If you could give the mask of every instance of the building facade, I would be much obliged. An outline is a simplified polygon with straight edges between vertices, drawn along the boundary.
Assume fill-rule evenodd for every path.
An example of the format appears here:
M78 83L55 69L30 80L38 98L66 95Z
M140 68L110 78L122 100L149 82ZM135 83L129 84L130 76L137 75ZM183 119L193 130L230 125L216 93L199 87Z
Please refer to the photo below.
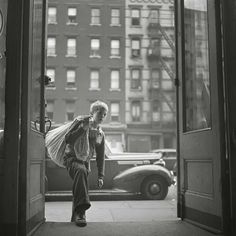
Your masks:
M126 138L128 150L136 152L145 151L158 148L171 148L175 147L176 140L175 131L176 124L175 117L175 89L174 85L175 63L174 26L174 0L127 0L126 3L126 93L126 115L127 129Z
M125 116L125 40L124 1L110 0L91 1L87 0L72 0L69 2L62 0L55 1L49 0L48 9L47 62L47 74L51 79L50 85L46 87L47 110L47 116L52 120L54 124L61 124L65 122L73 120L77 115L88 114L90 105L94 101L99 99L107 103L110 111L103 127L106 133L106 139L111 145L114 151L123 151L124 135L124 131L126 127Z
M106 138L112 149L116 152L128 151L145 152L158 148L169 148L175 147L176 140L175 131L175 98L174 75L175 60L174 55L174 19L173 0L89 0L71 0L70 2L49 0L48 8L47 61L47 74L51 79L51 83L46 87L47 116L56 125L73 120L78 115L88 113L90 104L97 99L105 101L109 106L110 111L103 128L106 133Z

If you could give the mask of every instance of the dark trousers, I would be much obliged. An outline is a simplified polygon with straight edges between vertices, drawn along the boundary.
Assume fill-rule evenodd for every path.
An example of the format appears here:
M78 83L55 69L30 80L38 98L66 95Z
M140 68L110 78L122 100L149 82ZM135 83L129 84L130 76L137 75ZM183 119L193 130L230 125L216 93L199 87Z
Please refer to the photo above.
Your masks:
M73 181L72 191L73 195L72 215L71 219L72 223L74 221L75 213L87 210L91 206L88 193L88 166L86 162L84 164L82 161L78 161L75 157L67 157L64 163L66 167L69 174Z

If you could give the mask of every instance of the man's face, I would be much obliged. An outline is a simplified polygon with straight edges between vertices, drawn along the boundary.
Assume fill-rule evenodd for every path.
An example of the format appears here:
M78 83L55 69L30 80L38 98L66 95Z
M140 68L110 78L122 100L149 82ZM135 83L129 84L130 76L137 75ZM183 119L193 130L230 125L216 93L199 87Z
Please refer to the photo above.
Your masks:
M105 119L107 115L107 111L105 109L101 109L93 113L93 118L95 123L97 124L101 124Z

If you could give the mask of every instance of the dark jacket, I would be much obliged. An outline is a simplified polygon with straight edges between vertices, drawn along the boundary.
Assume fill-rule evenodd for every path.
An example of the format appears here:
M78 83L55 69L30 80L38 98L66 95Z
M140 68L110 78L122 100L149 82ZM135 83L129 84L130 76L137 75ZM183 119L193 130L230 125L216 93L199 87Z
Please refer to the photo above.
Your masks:
M74 144L77 138L81 135L87 131L83 128L83 124L84 124L88 123L91 116L81 116L76 119L72 124L65 136L66 148L65 153L67 158L72 156L76 158L76 157L74 149ZM105 167L105 137L104 133L101 129L100 126L98 129L101 136L102 136L102 140L101 143L97 143L95 139L89 138L90 151L90 155L92 158L96 152L96 159L98 171L98 175L99 179L104 177ZM90 158L88 158L88 168L90 171Z

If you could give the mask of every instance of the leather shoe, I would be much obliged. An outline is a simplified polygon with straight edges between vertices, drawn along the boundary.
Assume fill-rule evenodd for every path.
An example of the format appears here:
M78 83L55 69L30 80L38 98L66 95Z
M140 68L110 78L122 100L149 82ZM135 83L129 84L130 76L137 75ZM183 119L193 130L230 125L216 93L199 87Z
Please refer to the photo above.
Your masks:
M85 212L79 212L75 214L75 224L80 227L85 227L87 224L86 219Z

